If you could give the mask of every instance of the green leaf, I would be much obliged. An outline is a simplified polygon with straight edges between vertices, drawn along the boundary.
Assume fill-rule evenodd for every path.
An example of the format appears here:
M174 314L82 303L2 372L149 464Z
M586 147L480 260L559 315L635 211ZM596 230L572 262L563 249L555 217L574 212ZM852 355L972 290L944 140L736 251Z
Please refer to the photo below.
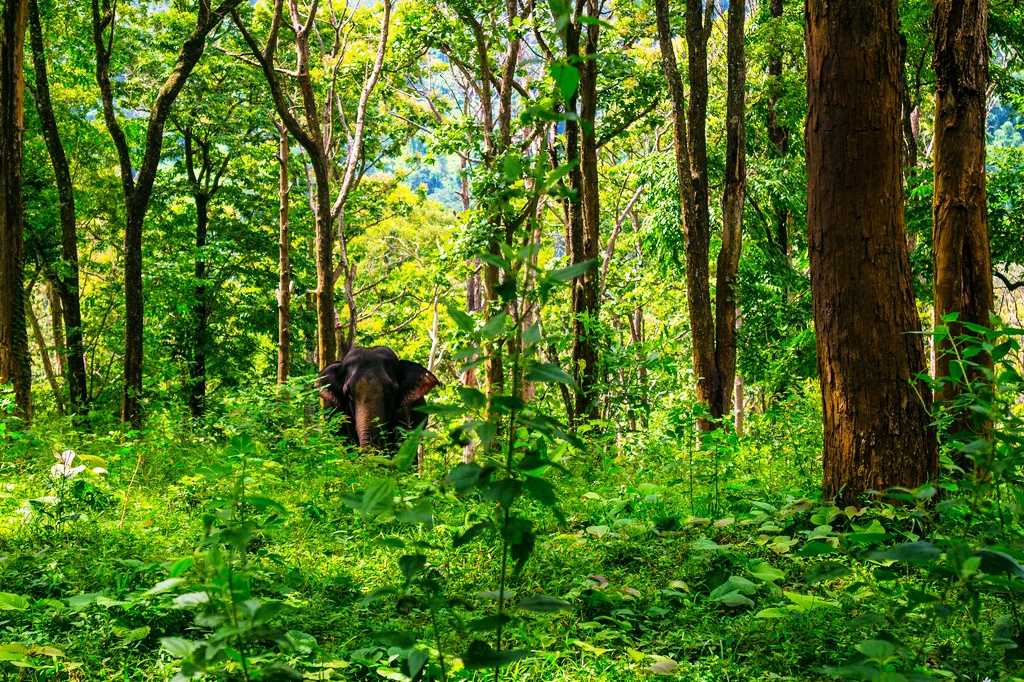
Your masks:
M498 668L530 656L530 651L520 650L496 651L486 642L479 640L472 640L466 652L462 657L464 667L468 670Z
M595 259L590 259L567 267L550 271L546 273L546 277L557 282L566 283L571 281L584 274L595 267L597 263Z
M200 643L178 637L165 637L160 639L162 648L169 653L172 657L181 659L190 657L192 653L199 645Z
M712 599L714 601L722 604L731 608L737 608L743 606L754 607L754 602L749 598L738 591L732 591Z
M983 550L979 552L981 559L981 570L991 575L998 574L1006 574L1020 578L1024 578L1024 567L1012 556L1003 552L991 550Z
M453 543L453 548L457 548L468 543L485 530L491 527L491 523L488 521L481 521L471 526L465 531L454 538Z
M870 553L869 558L876 561L883 561L888 560L912 563L924 563L933 562L941 556L942 552L930 542L919 541L900 544L889 549Z
M895 655L896 651L895 645L888 641L882 640L869 639L856 644L855 648L866 657L880 663L885 663Z
M839 606L837 602L810 595L804 595L788 591L784 591L784 595L793 603L795 610L804 611L815 608L830 607L834 608Z
M765 561L761 560L754 560L748 567L750 574L754 577L764 582L777 582L785 579L785 573L781 570L774 567Z
M408 433L398 450L395 456L394 461L396 468L401 471L408 469L415 458L423 435L423 426L421 425Z
M446 477L446 482L453 487L458 492L464 492L476 485L484 471L482 467L478 464L473 462L461 463L454 468Z
M393 504L393 486L390 480L379 480L370 485L364 493L361 502L359 510L364 519L377 516L390 509Z
M495 315L485 324L481 330L481 335L485 338L491 339L499 337L504 333L509 317L507 313L501 311Z
M416 554L414 555L405 555L399 558L398 563L400 569L408 584L426 565L427 557L422 554Z
M508 614L502 613L484 617L471 621L466 624L467 629L471 632L483 632L496 630L498 626L507 624L513 620Z
M458 328L465 332L469 333L473 332L476 326L474 320L469 314L454 306L451 305L447 307L449 315L453 320Z
M571 387L575 385L574 380L566 372L556 365L548 363L531 362L525 375L526 379L534 382L559 383L565 384Z
M580 80L580 74L577 68L565 62L554 62L549 67L549 72L552 78L556 83L563 100L567 101L571 99L577 90Z
M562 610L571 610L572 605L567 601L546 595L539 594L523 598L517 604L518 607L526 610L538 612L552 612Z
M557 498L554 487L550 482L544 479L533 477L525 477L523 484L529 496L544 506L553 507L557 505Z
M415 679L423 668L428 659L428 654L425 652L418 649L414 649L408 654L407 663L410 679Z
M27 598L13 593L0 592L0 611L19 611L27 609L30 604Z

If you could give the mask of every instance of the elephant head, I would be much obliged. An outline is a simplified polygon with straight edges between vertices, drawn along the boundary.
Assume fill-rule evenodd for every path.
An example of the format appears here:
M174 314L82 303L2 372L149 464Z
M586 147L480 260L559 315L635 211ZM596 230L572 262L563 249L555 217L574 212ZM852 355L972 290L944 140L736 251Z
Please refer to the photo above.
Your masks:
M440 382L429 370L417 363L401 359L389 348L380 346L369 348L353 348L347 352L343 359L324 368L319 375L320 396L327 407L345 414L348 418L347 435L361 447L389 447L395 445L398 427L409 429L425 419L414 410L425 403L424 396Z

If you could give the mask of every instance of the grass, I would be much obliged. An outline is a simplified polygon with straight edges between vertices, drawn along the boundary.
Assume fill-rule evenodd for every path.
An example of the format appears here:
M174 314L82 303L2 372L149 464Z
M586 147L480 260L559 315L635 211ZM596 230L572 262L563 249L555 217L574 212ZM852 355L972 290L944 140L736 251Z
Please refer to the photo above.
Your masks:
M0 591L27 598L27 607L0 610L0 642L35 648L21 673L0 655L0 671L26 679L161 680L174 676L178 663L161 644L161 637L203 638L211 628L197 627L192 609L177 608L174 601L203 571L210 557L203 541L208 515L230 503L241 469L229 441L240 430L254 438L246 463L246 496L272 498L285 512L253 533L244 569L256 596L284 604L266 627L253 631L247 650L258 661L289 664L309 679L398 680L409 648L395 641L409 634L437 661L426 594L404 590L398 559L412 548L425 554L453 608L441 610L438 629L449 672L457 679L488 679L492 672L461 670L457 660L468 644L467 622L493 614L494 602L478 595L497 589L500 546L480 539L453 550L452 539L489 509L488 505L435 486L456 456L432 449L423 476L403 474L343 448L320 425L296 426L278 414L260 422L235 413L203 433L155 420L145 435L84 434L57 420L43 422L6 444L0 469ZM1014 670L1000 650L988 644L1007 603L992 594L981 595L975 623L966 605L939 622L921 609L907 608L910 590L935 590L915 567L894 566L895 579L867 561L800 554L820 526L812 481L802 475L816 455L805 448L798 457L780 458L769 434L754 435L718 451L718 465L708 453L699 453L692 498L688 453L656 430L619 450L604 442L562 461L570 471L597 472L589 476L555 475L564 521L532 502L525 506L540 536L534 554L511 584L512 601L541 592L567 601L570 608L549 613L522 613L505 629L508 645L533 654L506 667L506 680L646 680L655 675L684 680L829 680L823 669L859 658L863 641L900 641L887 666L964 679L1006 679ZM50 493L53 455L68 447L103 459L110 474L94 480L81 517L60 524L23 513L27 501ZM396 481L399 497L428 492L433 503L432 525L360 517L342 499L381 478ZM878 521L890 540L908 541L914 527L913 513L882 506L861 516L837 516L836 534ZM148 597L145 592L174 572L191 559L183 585ZM716 589L734 575L743 596L716 600ZM283 649L279 642L288 632L314 637ZM241 679L240 665L227 663L219 675ZM766 607L786 610L782 617L757 617ZM791 594L816 599L801 608ZM983 633L981 642L962 636L967 631Z

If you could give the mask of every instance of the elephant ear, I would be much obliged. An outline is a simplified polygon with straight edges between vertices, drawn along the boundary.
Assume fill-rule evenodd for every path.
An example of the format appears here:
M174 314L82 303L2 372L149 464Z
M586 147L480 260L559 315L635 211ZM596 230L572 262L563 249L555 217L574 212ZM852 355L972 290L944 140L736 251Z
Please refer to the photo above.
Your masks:
M344 367L341 363L334 363L323 370L318 378L319 396L323 401L325 406L337 409L343 409L342 399L342 395L344 391L344 384L347 373Z
M400 403L404 407L408 407L425 396L431 390L440 383L436 376L420 364L410 361L400 360L398 367L398 376Z

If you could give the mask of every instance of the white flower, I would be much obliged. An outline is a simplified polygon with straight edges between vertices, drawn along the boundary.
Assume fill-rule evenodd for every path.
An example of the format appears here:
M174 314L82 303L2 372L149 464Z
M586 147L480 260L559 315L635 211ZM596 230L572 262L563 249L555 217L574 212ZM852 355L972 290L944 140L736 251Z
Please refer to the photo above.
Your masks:
M50 476L53 478L72 478L86 469L85 465L71 466L76 457L76 453L70 449L54 456L59 461L50 468Z

